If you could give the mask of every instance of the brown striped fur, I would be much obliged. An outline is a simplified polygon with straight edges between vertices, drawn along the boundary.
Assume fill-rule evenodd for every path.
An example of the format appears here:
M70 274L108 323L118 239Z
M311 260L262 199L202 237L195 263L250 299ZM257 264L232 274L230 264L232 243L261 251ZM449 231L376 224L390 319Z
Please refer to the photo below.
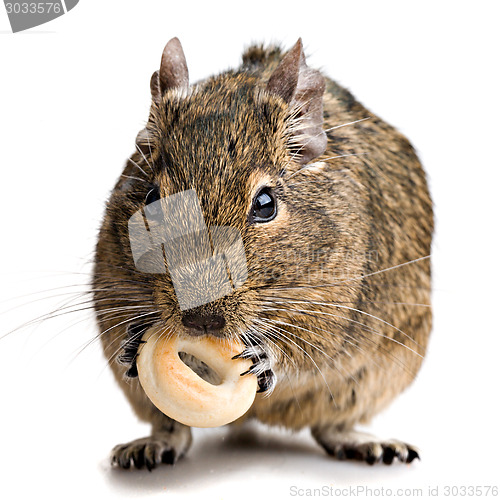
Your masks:
M189 88L184 85L186 75L180 74L179 83L170 88L153 75L153 100L147 128L138 135L138 150L132 155L110 197L97 244L94 285L97 316L105 352L117 380L139 417L153 423L153 434L182 427L184 435L178 456L185 452L190 442L188 429L163 417L144 395L137 378L130 379L116 359L126 335L126 321L137 313L107 314L107 308L142 306L144 312L157 311L144 319L157 321L176 334L185 335L169 275L142 275L133 266L127 232L127 219L141 206L152 182L157 184L163 197L192 187L197 191L207 225L229 225L240 229L245 246L249 274L247 282L233 293L201 308L225 315L227 338L255 325L255 319L280 321L282 332L265 340L279 382L271 395L259 395L245 418L255 417L263 422L296 430L308 426L321 443L322 428L341 433L377 414L411 383L420 368L431 329L430 286L430 259L416 260L430 255L433 226L433 212L425 175L412 146L404 136L360 104L349 92L325 76L322 127L327 137L326 150L308 164L301 162L300 151L305 137L295 138L302 122L296 108L265 87L284 56L279 48L255 46L245 51L241 68L218 75ZM255 191L262 185L273 186L278 196L278 217L267 224L250 224L247 217Z

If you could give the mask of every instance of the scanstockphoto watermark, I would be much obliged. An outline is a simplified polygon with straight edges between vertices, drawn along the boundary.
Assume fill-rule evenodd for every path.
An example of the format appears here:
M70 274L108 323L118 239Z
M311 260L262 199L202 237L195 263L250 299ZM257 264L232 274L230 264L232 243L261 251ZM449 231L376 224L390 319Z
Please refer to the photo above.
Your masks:
M13 33L23 31L46 23L64 15L71 10L78 4L79 0L65 0L43 1L26 1L4 0L5 7Z
M295 485L289 486L289 496L303 498L348 498L352 497L357 498L447 498L467 497L472 498L478 497L493 498L498 497L500 488L496 485L428 485L422 488L416 487L411 488L393 487L374 487L362 485L353 485L346 487L339 487L328 485L313 488L301 487Z
M365 272L367 262L374 269L379 269L379 255L376 250L362 251L351 249L330 247L326 248L319 248L312 245L305 245L299 248L288 249L282 248L273 251L272 260L274 265L259 270L259 279L263 281L275 281L280 279L305 286L321 282L327 283L348 284L351 280L360 280Z
M195 189L189 189L158 200L145 206L144 210L137 210L128 221L128 229L130 246L135 265L138 271L149 274L160 274L169 272L181 310L191 309L203 305L230 294L245 283L248 275L247 264L242 238L239 229L228 226L207 226L203 214Z
M424 497L424 489L420 488L400 488L372 487L361 485L345 487L338 487L327 485L318 488L303 488L293 485L289 489L290 497L303 497L307 498L316 497L344 498L353 497L367 498L372 497L378 498L382 497L399 497L401 498Z
M148 274L169 274L172 281L181 310L192 309L230 294L246 282L249 273L242 235L237 228L229 226L207 226L199 200L193 188L157 200L136 211L127 222L131 252L137 271ZM376 265L378 258L377 252L357 252L350 250L337 250L330 248L316 248L302 246L298 249L283 249L273 250L266 263L254 266L251 270L253 278L270 283L277 282L294 283L302 286L323 281L337 285L345 279L359 279L365 268L364 264L368 261Z

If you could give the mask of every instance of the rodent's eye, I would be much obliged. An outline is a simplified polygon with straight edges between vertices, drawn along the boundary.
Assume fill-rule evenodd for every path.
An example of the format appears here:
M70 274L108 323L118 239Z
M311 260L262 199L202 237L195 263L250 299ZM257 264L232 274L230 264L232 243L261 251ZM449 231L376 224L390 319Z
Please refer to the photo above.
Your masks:
M153 187L148 193L145 200L145 205L144 209L147 219L153 221L158 221L162 220L163 216L161 208L160 203L154 203L159 201L161 197L159 191L158 187Z
M255 197L251 208L250 219L251 222L268 222L275 218L277 213L276 198L272 189L265 187L260 190Z

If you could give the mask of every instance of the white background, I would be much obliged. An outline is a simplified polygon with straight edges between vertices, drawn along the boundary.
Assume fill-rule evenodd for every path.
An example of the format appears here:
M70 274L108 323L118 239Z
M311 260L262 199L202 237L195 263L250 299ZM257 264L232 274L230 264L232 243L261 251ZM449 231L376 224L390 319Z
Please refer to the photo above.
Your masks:
M437 230L433 251L435 326L427 359L416 383L368 427L377 435L402 439L417 444L422 449L422 462L391 467L341 463L327 458L306 432L295 435L253 426L232 437L226 428L194 431L194 444L187 458L172 468L162 467L154 472L110 470L107 455L113 445L146 435L149 427L138 422L112 378L96 342L76 354L97 333L89 310L21 328L0 340L0 496L7 499L22 498L132 498L290 498L291 488L343 487L400 488L443 488L447 485L499 485L498 378L499 337L498 313L499 143L498 10L493 2L284 2L196 2L83 0L64 17L24 33L12 35L4 9L0 8L0 152L2 216L0 224L1 335L59 306L84 288L104 202L148 114L150 75L159 65L162 48L171 37L178 36L183 43L193 81L238 64L241 50L252 41L280 41L288 48L302 35L311 66L319 67L354 93L364 104L405 133L415 145L428 172L436 211Z

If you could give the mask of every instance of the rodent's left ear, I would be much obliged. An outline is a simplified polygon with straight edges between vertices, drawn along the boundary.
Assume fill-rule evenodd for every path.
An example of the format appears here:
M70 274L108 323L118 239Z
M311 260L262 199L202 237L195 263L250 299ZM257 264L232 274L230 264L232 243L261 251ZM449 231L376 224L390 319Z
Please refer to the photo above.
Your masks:
M294 137L294 143L299 146L299 152L298 159L299 163L305 164L324 153L327 143L327 138L323 128L323 96L325 89L325 80L319 71L308 67L306 62L301 39L299 38L293 48L287 53L271 76L266 87L268 91L280 97L289 104L292 114L298 117L299 123L292 133Z
M189 85L189 75L186 61L182 46L178 38L174 36L166 45L162 54L160 69L153 74L150 83L153 100L159 100L166 90L174 88L187 88Z

